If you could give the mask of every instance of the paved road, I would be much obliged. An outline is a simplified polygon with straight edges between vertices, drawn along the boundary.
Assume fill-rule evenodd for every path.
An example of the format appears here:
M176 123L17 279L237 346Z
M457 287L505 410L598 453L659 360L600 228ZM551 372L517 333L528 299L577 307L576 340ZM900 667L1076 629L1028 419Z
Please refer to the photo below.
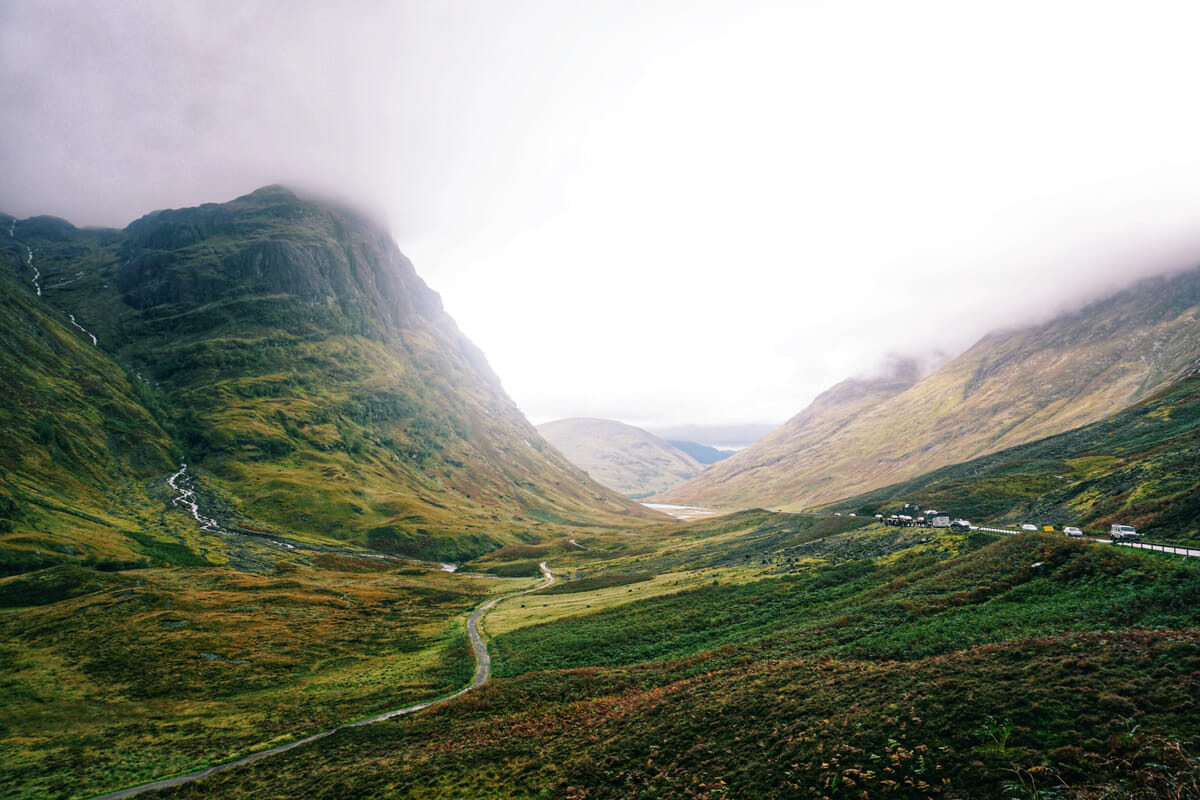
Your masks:
M1187 557L1195 557L1200 558L1200 550L1171 545L1154 544L1142 542L1115 542L1107 538L1086 536L1081 540L1099 543L1110 543L1114 546L1118 546L1157 551ZM981 526L973 526L971 530L976 530L1011 535L1020 535L1023 531L1001 528L996 528Z
M1140 549L1152 550L1179 555L1186 557L1200 557L1200 550L1170 545L1163 545L1138 542L1121 542L1113 544Z
M145 792L174 786L202 779L212 775L274 756L324 738L342 729L362 726L379 722L445 703L483 685L490 677L491 658L479 627L483 616L501 600L524 595L553 584L555 579L545 561L539 565L545 580L534 588L490 600L475 610L468 619L467 627L477 664L475 675L470 685L451 695L426 702L397 709L334 728L279 746L202 770L156 781L97 796L92 800L115 800L134 796Z

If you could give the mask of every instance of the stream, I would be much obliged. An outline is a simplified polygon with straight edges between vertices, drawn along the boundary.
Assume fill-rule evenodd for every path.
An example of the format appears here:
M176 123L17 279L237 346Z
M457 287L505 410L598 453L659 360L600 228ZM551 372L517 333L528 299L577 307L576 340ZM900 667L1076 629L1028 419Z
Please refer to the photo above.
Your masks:
M32 280L35 287L37 296L42 297L42 288L40 284L40 272L33 262L33 250L26 245L27 255L27 263L29 268L33 270L33 278Z
M34 252L30 246L19 243L26 248L27 256L27 265L33 273L32 281L38 297L43 297L43 288L41 284L41 274L39 269L34 263ZM98 347L98 338L79 323L73 313L67 313L71 324L91 339L92 344ZM20 242L15 238L16 220L14 217L10 225L9 236L15 242ZM79 273L78 277L82 277L83 273Z
M241 529L236 524L223 526L218 520L205 514L201 507L201 499L185 462L178 470L167 478L166 483L174 493L172 504L184 511L196 522L202 533L219 535L238 552L231 554L231 566L257 571L274 566L273 556L265 562L261 556L263 545L290 551L332 554L355 558L387 560L434 567L446 572L455 573L459 565L450 562L430 561L397 555L362 551L297 541L289 541L270 533Z
M197 493L192 485L190 477L187 473L187 464L183 463L178 471L168 478L167 483L176 493L173 504L186 509L200 526L202 532L228 534L229 532L222 528L217 521L200 513Z

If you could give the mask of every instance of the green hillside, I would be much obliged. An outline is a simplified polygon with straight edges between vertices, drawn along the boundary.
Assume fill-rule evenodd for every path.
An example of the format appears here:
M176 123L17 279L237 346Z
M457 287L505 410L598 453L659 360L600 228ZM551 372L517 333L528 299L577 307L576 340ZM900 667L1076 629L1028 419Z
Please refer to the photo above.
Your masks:
M506 395L479 350L466 339L382 228L357 215L270 186L228 203L149 214L122 231L81 230L57 219L6 220L4 303L10 329L2 387L20 400L3 454L9 460L6 523L17 561L31 558L32 529L46 535L30 509L55 504L143 532L149 515L171 506L166 480L184 460L206 510L227 529L264 533L310 543L348 543L393 553L457 561L519 540L535 540L568 526L612 526L651 516L645 509L595 483L546 445ZM87 550L122 558L140 548L88 536ZM79 548L52 535L52 549ZM172 522L189 520L176 508Z
M1156 539L1200 542L1200 375L1192 374L1148 399L1092 425L945 468L917 478L836 503L832 506L869 513L893 508L909 499L974 520L1082 526L1085 530L1106 531L1112 523L1130 524Z
M68 317L37 298L30 287L5 270L0 273L0 389L6 401L0 405L0 574L9 574L65 561L98 560L134 561L147 552L121 530L149 508L162 509L166 486L149 485L172 471L181 454L166 430L152 391L121 367L70 324Z

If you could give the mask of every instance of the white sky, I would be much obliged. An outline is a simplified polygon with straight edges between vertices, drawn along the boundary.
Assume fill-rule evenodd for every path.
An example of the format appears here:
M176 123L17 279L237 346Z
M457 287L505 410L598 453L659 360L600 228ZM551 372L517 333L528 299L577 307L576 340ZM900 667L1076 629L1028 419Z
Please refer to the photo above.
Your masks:
M890 0L677 2L430 0L419 2L109 2L2 0L0 4L0 211L120 227L152 209L224 201L274 181L341 196L378 214L534 423L567 416L604 416L647 427L781 423L841 378L873 369L889 353L959 352L989 330L1043 318L1142 274L1200 264L1200 104L1196 100L1200 7L1191 2L931 2Z

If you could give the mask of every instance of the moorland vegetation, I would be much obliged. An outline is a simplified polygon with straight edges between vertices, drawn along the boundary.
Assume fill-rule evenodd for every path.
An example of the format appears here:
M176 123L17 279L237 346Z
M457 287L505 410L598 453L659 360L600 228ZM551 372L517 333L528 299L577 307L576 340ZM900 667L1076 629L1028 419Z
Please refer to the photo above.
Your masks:
M876 797L1009 798L1194 797L1200 778L1195 682L1200 674L1200 564L1051 534L911 533L905 538L870 520L850 528L795 514L760 514L641 532L633 543L616 536L587 539L588 551L563 549L559 557L564 584L504 603L484 622L494 651L494 681L452 703L403 719L346 731L288 754L164 792L170 796L606 798L657 797ZM451 636L441 658L428 662L444 686L470 672L449 667L460 647ZM317 708L345 682L312 680L300 695ZM783 545L746 560L745 540ZM714 556L724 551L738 565L713 565ZM208 739L196 728L191 741Z

